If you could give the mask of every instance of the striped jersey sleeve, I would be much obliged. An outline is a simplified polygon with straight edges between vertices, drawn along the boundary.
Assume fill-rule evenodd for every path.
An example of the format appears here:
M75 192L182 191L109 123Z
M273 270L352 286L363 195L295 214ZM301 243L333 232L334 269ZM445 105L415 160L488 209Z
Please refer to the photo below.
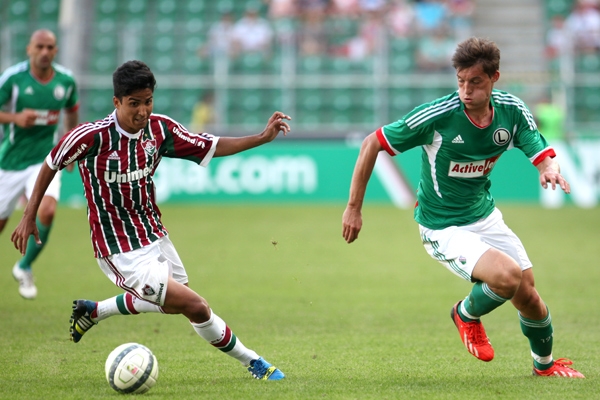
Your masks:
M88 207L88 216L94 253L97 258L130 251L146 246L168 234L161 220L161 214L155 198L154 174L163 156L187 159L202 165L207 165L214 154L219 137L211 135L190 133L180 124L166 116L151 114L146 128L134 134L124 131L118 124L116 113L114 112L103 120L82 124L68 132L52 150L45 160L55 171L77 161Z
M155 136L159 135L163 137L163 141L160 151L160 155L170 158L176 158L187 159L203 166L208 165L215 152L219 137L206 133L194 133L190 132L181 124L167 116L156 114L155 119L151 119L150 128L151 133Z

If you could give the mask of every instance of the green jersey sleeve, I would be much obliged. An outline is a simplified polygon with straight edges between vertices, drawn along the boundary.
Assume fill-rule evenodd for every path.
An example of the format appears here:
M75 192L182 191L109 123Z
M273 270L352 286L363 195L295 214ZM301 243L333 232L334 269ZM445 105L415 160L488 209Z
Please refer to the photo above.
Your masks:
M515 96L501 91L495 91L494 94L495 105L500 109L504 109L508 112L511 111L510 115L514 118L513 125L514 138L513 141L513 146L523 152L535 166L547 156L554 157L555 155L554 151L549 145L547 141L538 129L531 112L524 102Z
M419 146L432 144L434 137L437 122L446 115L453 112L460 104L457 92L417 107L407 114L402 119L384 126L377 132L379 140L386 151L391 155L395 155Z

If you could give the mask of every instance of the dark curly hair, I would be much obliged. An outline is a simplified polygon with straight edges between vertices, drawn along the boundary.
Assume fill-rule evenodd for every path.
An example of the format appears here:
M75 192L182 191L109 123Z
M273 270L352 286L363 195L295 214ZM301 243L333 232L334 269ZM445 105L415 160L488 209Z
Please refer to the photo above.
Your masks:
M113 84L114 96L121 100L125 96L127 96L134 92L149 88L153 93L156 85L155 77L149 67L141 61L136 60L132 60L124 63L115 70L113 74Z

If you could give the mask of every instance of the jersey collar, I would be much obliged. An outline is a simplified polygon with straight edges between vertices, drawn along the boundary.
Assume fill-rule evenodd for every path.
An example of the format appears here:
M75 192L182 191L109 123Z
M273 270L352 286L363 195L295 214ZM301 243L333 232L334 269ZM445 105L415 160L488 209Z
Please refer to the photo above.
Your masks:
M46 79L42 79L35 75L31 66L31 62L27 60L28 64L28 70L31 77L39 83L43 85L45 85L53 80L56 74L56 72L54 68L54 63L51 64L52 73L50 77Z
M124 136L130 139L139 139L143 132L143 129L133 134L125 131L125 130L121 128L118 122L117 116L116 114L117 110L115 109L112 114L112 118L114 119L115 123L115 127L117 131L118 132L123 136Z

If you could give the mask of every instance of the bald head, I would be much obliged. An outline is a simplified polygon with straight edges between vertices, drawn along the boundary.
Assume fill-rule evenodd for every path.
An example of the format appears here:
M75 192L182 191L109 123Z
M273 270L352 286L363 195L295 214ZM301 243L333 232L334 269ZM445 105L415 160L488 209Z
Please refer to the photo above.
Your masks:
M33 32L30 39L30 43L31 43L35 41L46 40L52 40L56 45L56 39L55 34L51 31L47 29L40 29Z
M58 50L55 34L51 31L46 29L40 29L33 32L27 47L27 53L29 57L31 68L33 72L44 77L52 69L51 65Z

